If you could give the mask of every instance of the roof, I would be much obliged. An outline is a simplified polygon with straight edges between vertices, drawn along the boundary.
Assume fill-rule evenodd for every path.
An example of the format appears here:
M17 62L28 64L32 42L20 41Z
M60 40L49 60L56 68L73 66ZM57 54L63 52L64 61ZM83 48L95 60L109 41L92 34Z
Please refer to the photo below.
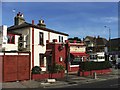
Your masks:
M70 36L68 34L61 32L50 29L46 28L38 27L40 26L35 25L25 22L19 25L15 25L8 27L8 31L19 29L27 27L32 27L46 31L53 32L54 33L61 34L66 36Z
M115 39L111 39L108 43L109 46L109 42L110 43L112 47L119 47L120 45L120 38L113 38Z
M84 40L88 38L90 41L94 41L95 38L91 36L86 36Z
M96 38L96 44L101 46L102 45L106 45L107 44L107 40L104 38Z
M96 45L101 46L106 45L108 41L107 40L107 39L97 36L99 37L95 38L97 37L87 36L86 37L84 40L84 41L88 41L86 40L88 37L89 41L90 41L94 43L96 43Z
M13 31L9 31L6 33L10 34L21 35L21 34Z

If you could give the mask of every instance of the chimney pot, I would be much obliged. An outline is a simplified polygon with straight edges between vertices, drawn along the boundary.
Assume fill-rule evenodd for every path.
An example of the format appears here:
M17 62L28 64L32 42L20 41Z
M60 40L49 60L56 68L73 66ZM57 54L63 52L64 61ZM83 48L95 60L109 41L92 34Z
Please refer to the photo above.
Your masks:
M18 15L14 17L14 25L19 25L25 22L25 19L23 17L23 13L22 15L19 11L17 14Z
M32 20L32 24L34 25L34 20Z

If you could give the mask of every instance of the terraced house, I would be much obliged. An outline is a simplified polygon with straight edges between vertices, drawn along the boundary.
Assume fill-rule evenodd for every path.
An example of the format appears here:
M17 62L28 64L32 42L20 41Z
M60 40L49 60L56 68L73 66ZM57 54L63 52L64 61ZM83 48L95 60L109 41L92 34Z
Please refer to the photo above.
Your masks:
M46 57L45 56L47 50L46 49L46 41L52 42L57 41L60 45L64 43L65 41L66 40L67 40L69 35L65 33L57 31L47 28L46 29L46 25L44 21L45 20L39 20L38 24L36 25L34 24L34 20L32 20L32 23L27 23L24 18L23 13L22 15L19 11L19 14L18 12L14 19L14 25L7 28L6 26L3 26L2 31L4 32L4 36L5 38L7 37L8 39L3 39L6 40L1 43L2 47L2 50L5 51L16 51L27 52L25 51L31 52L31 68L35 66L40 66L42 70L42 71L46 71L47 61Z

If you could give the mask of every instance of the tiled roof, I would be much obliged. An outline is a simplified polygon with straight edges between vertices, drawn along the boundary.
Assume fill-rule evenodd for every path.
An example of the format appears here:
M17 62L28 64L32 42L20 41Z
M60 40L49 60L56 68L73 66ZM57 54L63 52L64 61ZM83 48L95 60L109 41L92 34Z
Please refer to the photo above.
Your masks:
M104 38L96 38L96 45L103 46L101 45L106 45L107 44L107 40Z
M87 38L92 42L99 46L101 46L106 45L108 41L107 40L107 39L100 37L96 37L98 38L90 36L86 36L85 40Z
M32 27L46 31L52 32L55 33L64 35L69 36L68 34L61 32L50 29L46 28L38 27L40 26L35 25L25 22L22 24L18 25L14 25L10 27L8 27L8 31L15 30L15 29L19 29L27 27Z

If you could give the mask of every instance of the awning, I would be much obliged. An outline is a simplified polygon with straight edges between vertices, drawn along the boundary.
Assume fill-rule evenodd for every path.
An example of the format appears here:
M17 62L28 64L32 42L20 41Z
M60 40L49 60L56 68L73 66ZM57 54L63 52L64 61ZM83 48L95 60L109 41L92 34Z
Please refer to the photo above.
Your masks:
M50 56L52 53L52 49L47 49L45 53L45 56Z
M80 57L86 56L90 56L88 54L84 53L69 53L71 54L75 57L81 56Z

